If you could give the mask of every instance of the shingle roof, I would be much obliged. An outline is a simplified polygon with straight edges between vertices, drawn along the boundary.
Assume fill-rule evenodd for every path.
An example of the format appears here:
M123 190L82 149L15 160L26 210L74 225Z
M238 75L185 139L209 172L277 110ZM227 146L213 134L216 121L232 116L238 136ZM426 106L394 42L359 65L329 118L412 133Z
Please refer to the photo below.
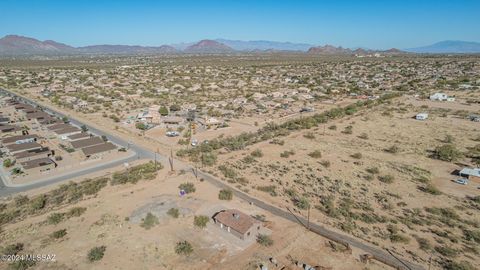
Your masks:
M90 155L108 151L115 149L116 149L116 146L109 142L106 143L82 148L82 152L87 156L91 156Z
M246 233L254 224L258 223L258 221L246 214L238 210L234 209L228 209L217 213L213 218L224 225L229 227L234 230L242 234Z
M104 143L104 141L99 137L92 137L90 138L84 139L71 142L72 147L77 148L83 148L91 146L98 145Z
M36 142L29 142L31 143L13 144L7 145L6 148L11 152L24 150L36 148L40 148L43 146Z
M38 159L37 159L21 163L24 168L25 169L29 169L44 166L54 163L50 158L40 158Z

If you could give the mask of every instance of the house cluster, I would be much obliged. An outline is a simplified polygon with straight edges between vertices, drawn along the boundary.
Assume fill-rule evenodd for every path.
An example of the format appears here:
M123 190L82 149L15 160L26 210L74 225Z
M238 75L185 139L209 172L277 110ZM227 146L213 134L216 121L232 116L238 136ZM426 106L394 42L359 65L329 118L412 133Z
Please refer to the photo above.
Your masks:
M13 99L4 99L2 102L5 107L11 108L8 116L0 116L1 121L0 126L0 144L5 167L15 164L14 173L25 172L32 173L50 171L58 166L58 160L61 160L56 150L49 147L53 137L59 141L64 142L68 145L67 149L80 150L85 158L93 158L118 149L115 145L91 134L74 125L65 122L49 114L34 106L17 101ZM33 133L34 131L41 132L43 136Z

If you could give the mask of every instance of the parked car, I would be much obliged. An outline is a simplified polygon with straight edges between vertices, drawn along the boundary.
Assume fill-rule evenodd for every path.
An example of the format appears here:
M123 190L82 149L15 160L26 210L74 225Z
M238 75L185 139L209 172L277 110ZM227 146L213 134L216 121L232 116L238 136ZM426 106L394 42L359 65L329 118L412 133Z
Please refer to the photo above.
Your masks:
M454 181L454 182L458 184L465 185L469 184L468 183L468 179L464 178L461 178Z
M166 136L171 137L175 137L180 135L179 132L175 131L167 131L166 134Z

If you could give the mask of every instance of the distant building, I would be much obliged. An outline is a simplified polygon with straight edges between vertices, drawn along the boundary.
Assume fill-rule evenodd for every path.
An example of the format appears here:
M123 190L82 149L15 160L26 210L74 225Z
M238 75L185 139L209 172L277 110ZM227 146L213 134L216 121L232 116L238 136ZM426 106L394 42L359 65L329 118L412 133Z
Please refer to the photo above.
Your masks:
M431 95L430 95L429 99L433 101L455 101L455 98L453 97L449 97L447 94L443 93L435 93Z
M417 120L424 120L428 119L428 114L426 113L420 113L416 115L415 118Z
M262 227L263 226L261 222L246 214L238 210L234 209L230 209L226 210L223 210L217 213L213 217L215 223L221 228L230 233L243 240L254 238L259 234Z
M480 180L480 168L463 168L459 173L459 175L466 178L470 180Z

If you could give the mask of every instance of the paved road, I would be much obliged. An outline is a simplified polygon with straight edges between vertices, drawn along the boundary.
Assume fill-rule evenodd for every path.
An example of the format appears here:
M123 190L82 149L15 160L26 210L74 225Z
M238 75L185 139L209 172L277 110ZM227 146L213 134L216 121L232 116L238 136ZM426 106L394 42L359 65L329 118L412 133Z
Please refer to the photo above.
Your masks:
M330 230L320 225L310 222L310 230L317 234L337 242L343 243L347 243L351 246L361 249L370 254L377 260L399 269L406 269L419 270L424 269L423 267L404 260L401 260L391 255L382 249L377 247L371 246L353 237ZM232 188L219 179L198 169L197 176L220 188L227 188L232 190L237 197L248 202L252 203L276 216L304 225L308 222L303 217L295 216L291 213L280 208L266 203L238 190ZM114 143L128 147L137 153L137 157L132 157L128 159L142 158L155 159L155 153L142 147L129 143L128 141L87 125L90 130L99 135L105 135ZM44 182L40 182L20 188L4 187L0 187L0 198L4 194L12 194L33 189L68 180L67 176L55 178ZM126 161L121 161L101 165L90 170L74 173L68 177L76 177L84 174L91 173L97 170L101 170L118 165ZM179 160L175 160L175 167L177 170L184 169L182 170L193 172L193 167ZM0 88L0 92L3 91L14 95L31 104L36 105L32 100L23 98L9 91ZM161 155L157 155L157 160L164 164L168 164L168 157ZM44 110L60 117L66 116L65 115L50 108ZM67 116L73 124L80 126L84 124L77 119Z
M95 166L56 177L49 178L44 180L21 186L12 187L8 186L4 183L4 179L1 179L0 184L0 197L11 195L22 192L70 180L70 179L102 170L118 166L126 162L130 162L136 159L154 159L154 153L130 143L128 141L116 136L110 134L91 126L87 125L88 130L100 136L105 135L111 142L129 149L135 153L135 157L129 157L111 162L103 162ZM61 118L65 116L69 118L70 122L75 125L80 126L84 125L81 121L50 108L41 107L46 112ZM28 98L22 97L10 91L0 88L0 93L8 94L15 97L23 102L34 106L38 106L34 101Z

